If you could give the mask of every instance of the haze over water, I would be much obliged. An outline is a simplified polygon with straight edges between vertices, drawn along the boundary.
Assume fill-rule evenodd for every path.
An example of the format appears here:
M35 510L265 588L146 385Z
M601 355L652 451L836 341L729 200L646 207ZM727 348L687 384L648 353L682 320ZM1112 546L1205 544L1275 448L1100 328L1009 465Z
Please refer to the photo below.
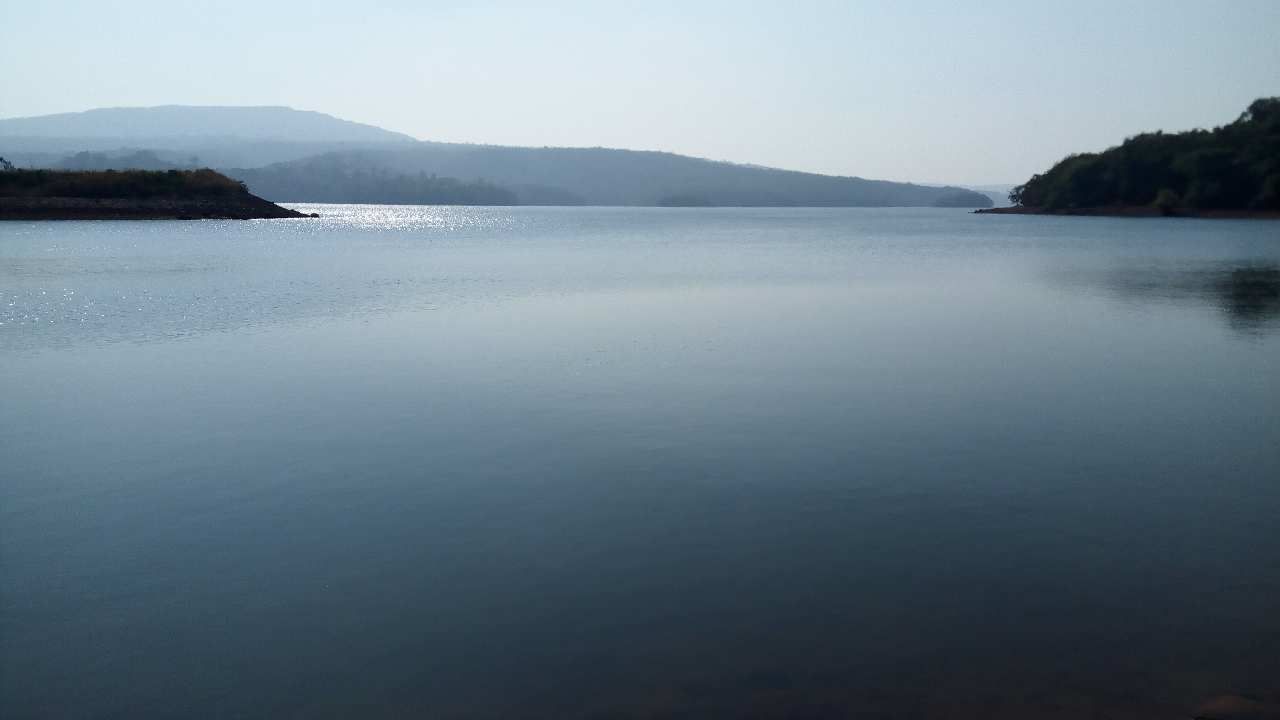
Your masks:
M1213 694L1280 692L1280 238L1271 222L977 216L953 209L686 209L297 206L323 218L297 221L0 224L0 690L6 717L588 717L699 717L877 712L900 718L948 707L955 716L1180 716Z

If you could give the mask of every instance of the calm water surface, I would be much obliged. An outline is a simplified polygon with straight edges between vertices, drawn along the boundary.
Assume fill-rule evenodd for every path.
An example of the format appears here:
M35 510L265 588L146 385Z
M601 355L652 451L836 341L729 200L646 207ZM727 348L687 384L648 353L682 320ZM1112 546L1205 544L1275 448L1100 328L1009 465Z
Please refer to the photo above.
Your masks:
M1213 694L1280 692L1280 223L976 216L949 210L512 209L320 206L321 220L0 224L0 716L9 717L650 717L920 715L1174 717Z

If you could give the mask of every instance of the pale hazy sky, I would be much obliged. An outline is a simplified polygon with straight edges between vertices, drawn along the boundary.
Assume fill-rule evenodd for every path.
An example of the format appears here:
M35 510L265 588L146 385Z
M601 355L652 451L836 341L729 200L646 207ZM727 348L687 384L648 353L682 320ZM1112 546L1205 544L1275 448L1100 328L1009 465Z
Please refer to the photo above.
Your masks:
M308 2L40 1L0 0L0 118L104 107L167 104L284 105L320 111L433 140L525 145L602 146L660 150L803 170L920 182L1017 183L1071 151L1105 148L1140 130L1210 126L1231 120L1255 97L1280 94L1280 0L1112 2L663 2L608 3Z

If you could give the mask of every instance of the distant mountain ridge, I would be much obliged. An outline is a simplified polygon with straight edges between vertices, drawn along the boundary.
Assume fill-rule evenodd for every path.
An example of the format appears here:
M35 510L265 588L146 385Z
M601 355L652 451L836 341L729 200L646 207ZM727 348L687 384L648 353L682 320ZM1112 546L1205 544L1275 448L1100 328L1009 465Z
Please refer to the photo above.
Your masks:
M151 108L111 108L38 117L0 119L0 153L27 167L80 167L141 162L140 157L184 167L202 165L217 168L247 183L254 192L276 202L433 202L436 197L459 197L457 188L466 188L463 196L535 204L761 206L895 206L990 207L992 199L972 190L809 173L709 160L663 152L596 148L540 148L424 142L405 135L315 112L279 107L162 106Z
M190 165L189 157L208 167L254 167L303 158L340 149L385 147L418 143L412 136L315 112L275 106L221 107L170 105L140 108L109 108L42 116L0 119L0 153L24 167L57 167L70 155L88 152L125 156L140 151L153 151L170 163Z
M958 187L934 187L853 177L831 176L721 162L663 152L592 148L538 148L424 143L394 150L372 149L342 151L256 169L245 168L227 169L227 173L246 182L255 192L275 201L300 201L304 198L291 196L321 177L349 177L378 173L409 176L421 174L483 180L514 190L520 204L542 204L547 197L554 198L549 204L617 205L630 206L679 205L722 206L895 206L990 207L990 197Z
M0 119L0 137L25 136L51 138L106 138L136 141L159 137L190 138L237 138L247 140L271 140L306 143L323 142L352 143L396 143L417 142L416 138L371 125L340 119L320 112L299 110L281 106L166 106L104 108L42 116Z

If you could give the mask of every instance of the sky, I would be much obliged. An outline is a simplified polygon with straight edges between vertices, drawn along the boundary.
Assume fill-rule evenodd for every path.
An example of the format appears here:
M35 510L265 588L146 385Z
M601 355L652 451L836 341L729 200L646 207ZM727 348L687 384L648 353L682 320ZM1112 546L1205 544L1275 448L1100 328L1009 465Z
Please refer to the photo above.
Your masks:
M588 2L239 2L0 0L0 117L19 117L102 107L174 104L291 106L385 127L428 140L535 146L599 146L656 150L830 174L968 185L1020 182L1071 152L1104 149L1139 131L1209 127L1231 121L1256 97L1280 94L1280 0L1191 0L1029 3L942 2Z

